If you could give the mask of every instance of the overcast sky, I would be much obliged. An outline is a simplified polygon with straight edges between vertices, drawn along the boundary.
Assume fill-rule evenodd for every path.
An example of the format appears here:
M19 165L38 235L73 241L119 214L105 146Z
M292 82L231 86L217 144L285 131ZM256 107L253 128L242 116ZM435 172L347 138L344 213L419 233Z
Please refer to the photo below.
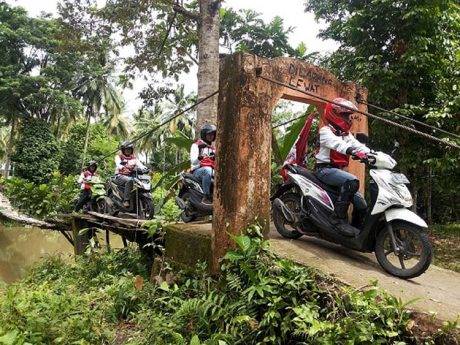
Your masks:
M284 21L285 27L293 26L294 30L290 37L290 42L292 46L296 46L303 41L306 45L309 52L316 51L323 53L330 52L336 49L337 45L332 41L324 41L317 38L317 35L322 26L320 23L315 22L313 14L304 12L304 0L285 0L281 2L273 0L224 0L224 6L236 9L252 9L260 13L266 22L270 21L273 17L278 16L282 17ZM38 16L41 12L56 13L56 6L59 0L6 0L7 4L23 6L32 16ZM137 93L142 89L144 82L139 80L134 83L134 89L125 91L124 96L127 106L126 113L130 114L138 108L141 103L137 97ZM186 86L186 90L190 92L197 89L196 69L193 69L189 75L185 75L181 80Z

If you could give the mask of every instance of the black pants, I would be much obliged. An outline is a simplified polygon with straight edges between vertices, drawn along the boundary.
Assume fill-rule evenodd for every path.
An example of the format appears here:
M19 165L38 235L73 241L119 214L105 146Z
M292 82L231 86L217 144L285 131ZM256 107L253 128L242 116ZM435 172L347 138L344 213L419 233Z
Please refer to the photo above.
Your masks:
M75 205L75 211L80 211L87 202L91 200L91 190L89 189L86 189L82 190L77 201Z
M115 181L119 186L124 187L124 190L123 201L130 201L130 195L134 185L134 180L132 177L120 174L116 176L116 180Z

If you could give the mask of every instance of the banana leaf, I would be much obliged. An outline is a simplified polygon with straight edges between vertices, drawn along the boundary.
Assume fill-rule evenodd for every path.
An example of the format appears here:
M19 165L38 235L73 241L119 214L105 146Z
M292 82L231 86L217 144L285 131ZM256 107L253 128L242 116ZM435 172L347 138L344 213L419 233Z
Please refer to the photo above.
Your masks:
M153 193L157 188L162 187L167 190L173 187L176 181L177 184L177 178L175 177L178 177L179 173L187 169L190 165L190 161L186 160L172 167L171 168L167 173L163 175L157 183L152 189Z
M285 157L282 157L279 145L278 140L274 131L272 129L272 150L276 164L278 165L282 165Z
M165 142L170 143L180 148L184 149L189 150L194 141L194 140L190 138L180 131L177 131L175 135L176 136L165 138Z
M289 128L286 134L282 140L279 144L279 148L280 154L283 160L284 161L299 135L305 123L306 118L309 114L315 110L314 106L310 105L307 109L303 117L292 123Z

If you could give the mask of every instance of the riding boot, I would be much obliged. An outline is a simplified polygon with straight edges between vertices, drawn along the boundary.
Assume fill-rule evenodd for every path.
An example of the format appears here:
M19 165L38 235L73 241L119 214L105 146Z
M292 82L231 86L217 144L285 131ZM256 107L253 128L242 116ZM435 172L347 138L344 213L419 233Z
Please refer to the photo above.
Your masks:
M348 210L350 203L350 199L349 201L343 200L337 200L335 204L335 212L337 217L341 219L346 219L347 217Z
M361 230L363 229L367 212L367 209L359 210L358 210L355 208L353 212L351 225Z
M340 192L335 205L335 212L338 218L343 219L347 218L348 209L354 195L358 191L359 187L359 180L347 180L340 188Z

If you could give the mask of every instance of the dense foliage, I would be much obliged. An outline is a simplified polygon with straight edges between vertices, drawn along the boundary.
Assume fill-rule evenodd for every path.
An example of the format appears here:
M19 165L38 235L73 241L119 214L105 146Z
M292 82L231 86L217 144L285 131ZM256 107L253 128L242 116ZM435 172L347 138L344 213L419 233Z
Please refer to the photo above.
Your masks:
M63 41L58 38L60 29L58 22L48 17L38 18L31 18L23 8L11 6L2 1L0 5L0 43L2 47L0 54L0 115L5 117L10 123L15 118L30 116L40 118L46 121L55 121L60 118L76 116L80 110L79 102L72 97L71 90L71 80L69 76L77 70L79 61L73 53L66 54Z
M27 118L23 121L19 133L15 153L11 158L15 165L15 171L17 176L36 183L45 183L49 181L52 172L57 170L60 158L60 151L57 140L51 132L49 124L40 119Z
M253 226L251 236L243 235L236 238L237 250L228 253L224 261L222 276L216 279L208 275L201 264L194 272L174 271L165 263L162 274L150 283L140 255L127 249L107 254L94 254L90 257L77 259L77 263L67 263L60 258L49 258L31 271L30 275L20 282L6 287L0 298L0 339L11 344L40 343L109 343L117 339L127 344L238 344L277 343L328 344L351 343L355 344L386 343L410 344L421 343L434 336L440 344L447 339L444 333L426 335L417 341L411 330L410 314L402 309L401 303L372 286L364 292L335 286L308 269L297 265L290 261L274 257L268 249L268 244L257 235L258 228Z
M59 213L70 213L74 207L74 201L79 191L79 186L77 185L75 176L64 176L57 172L53 172L49 177L47 183L38 184L21 178L15 177L4 180L0 180L0 186L14 207L37 218L49 217Z
M62 144L62 156L59 167L60 172L67 175L71 174L74 175L80 173L82 165L84 144L85 140L86 126L85 122L78 122L70 127L67 138ZM89 138L86 161L93 159L100 159L116 151L119 144L117 137L111 136L107 133L106 127L99 122L98 124L91 124L89 128ZM107 159L100 163L98 170L100 174L107 175L113 174L115 165L113 157L107 157Z

